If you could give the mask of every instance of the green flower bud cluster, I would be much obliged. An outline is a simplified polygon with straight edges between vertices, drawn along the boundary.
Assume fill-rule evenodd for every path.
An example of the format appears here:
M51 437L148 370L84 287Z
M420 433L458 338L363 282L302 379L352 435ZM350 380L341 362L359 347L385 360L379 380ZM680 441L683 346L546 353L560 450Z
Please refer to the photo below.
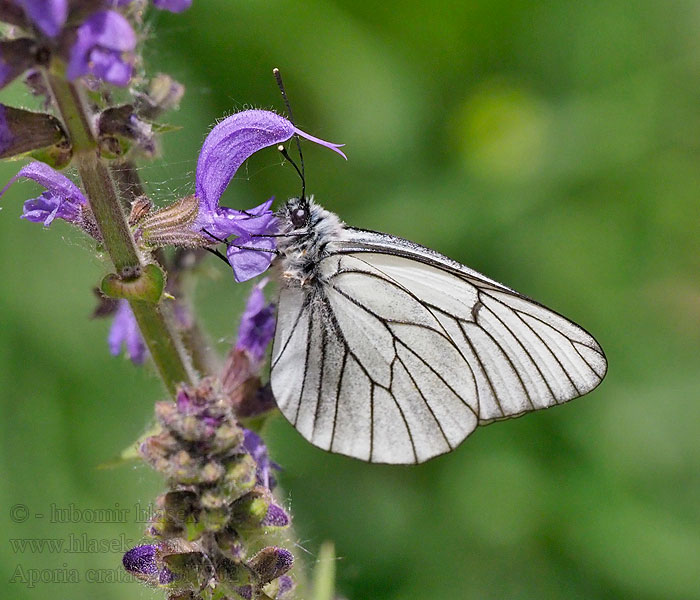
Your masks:
M288 514L276 501L271 489L274 485L266 449L258 435L245 429L237 422L229 398L216 379L208 378L195 387L179 389L175 403L162 401L156 405L156 417L161 431L143 440L139 450L144 460L166 477L170 489L156 499L156 508L146 531L152 542L128 551L124 558L124 566L147 583L168 589L170 600L210 600L268 598L288 598L294 583L286 573L292 567L294 559L290 551L268 543L291 523Z

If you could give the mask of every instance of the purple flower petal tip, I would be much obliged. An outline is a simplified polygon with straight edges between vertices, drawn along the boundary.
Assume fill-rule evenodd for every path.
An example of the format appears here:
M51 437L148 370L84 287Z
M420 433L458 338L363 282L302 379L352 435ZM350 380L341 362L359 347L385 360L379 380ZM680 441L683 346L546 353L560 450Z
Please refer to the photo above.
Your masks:
M294 130L295 133L308 140L323 146L330 149L338 154L347 160L347 156L339 149L346 144L338 144L326 141L306 133L303 131L295 127Z
M147 354L147 350L134 315L127 300L121 299L118 303L118 307L113 319L108 338L108 344L112 355L117 356L121 352L122 346L125 346L128 357L134 364L139 365L143 363Z
M136 575L157 576L159 572L156 560L156 546L152 545L142 545L131 549L125 553L122 559L123 566L127 571Z

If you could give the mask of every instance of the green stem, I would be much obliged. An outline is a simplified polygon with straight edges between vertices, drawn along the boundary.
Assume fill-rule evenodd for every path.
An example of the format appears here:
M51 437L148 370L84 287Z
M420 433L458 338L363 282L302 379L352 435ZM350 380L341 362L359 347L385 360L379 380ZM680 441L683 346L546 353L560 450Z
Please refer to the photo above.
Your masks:
M177 265L173 264L168 280L167 291L175 297L183 310L187 311L190 323L188 326L181 325L179 329L183 346L195 370L202 376L210 375L218 370L216 357L211 351L210 344L186 303L184 297L182 272L178 273ZM145 192L135 165L131 160L125 159L111 163L111 174L118 189L122 204L128 208L138 197L144 196ZM170 264L162 249L156 249L152 255L156 262L166 270L166 266ZM175 304L162 307L174 321Z
M139 272L145 266L138 252L122 209L116 187L108 169L99 156L97 140L91 126L91 115L78 88L53 71L47 74L48 82L72 144L74 159L106 250L110 257L118 274ZM160 376L173 397L180 383L191 384L194 379L189 362L173 327L159 305L137 300L130 300L131 307Z

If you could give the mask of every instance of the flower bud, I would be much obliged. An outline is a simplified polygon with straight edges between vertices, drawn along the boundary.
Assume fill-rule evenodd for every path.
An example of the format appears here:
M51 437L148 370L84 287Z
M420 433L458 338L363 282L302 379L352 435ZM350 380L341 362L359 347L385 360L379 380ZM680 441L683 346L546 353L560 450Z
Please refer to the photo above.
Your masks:
M158 582L159 570L156 560L156 555L157 547L154 545L142 545L131 549L125 553L122 560L124 568L130 573L143 580L153 584Z
M121 106L109 108L102 112L98 119L98 138L103 154L107 153L111 159L126 154L132 143L136 145L149 156L153 156L156 151L155 137L151 125L141 120L134 111L133 105L129 104Z
M250 569L243 563L233 561L224 557L221 561L217 561L216 568L216 575L221 588L224 593L230 594L234 594L239 587L249 586L254 576Z
M200 499L202 510L200 517L204 529L208 531L216 532L226 527L230 517L229 501L227 497L218 493L214 490L208 490L203 492Z
M143 117L149 119L153 119L159 116L163 112L177 107L184 93L184 86L173 79L169 75L160 73L151 79L149 89L147 94L140 94L137 98L135 107L138 114Z
M292 553L285 549L280 547L271 546L261 549L248 563L248 567L256 574L259 584L264 585L281 576L291 569L294 559Z
M0 104L0 158L6 158L31 152L40 154L42 161L54 167L64 166L70 161L71 151L69 142L59 121L54 116L14 108Z
M268 511L271 501L268 491L261 487L257 487L237 500L232 506L232 522L237 526L241 527L254 528L260 526Z
M253 457L248 453L243 455L238 455L231 459L227 460L225 464L226 470L223 480L220 484L221 489L226 493L230 500L236 500L252 489L256 483L256 477L257 465Z
M279 528L288 526L290 522L289 517L282 507L276 504L269 490L261 486L258 486L232 504L232 522L243 528Z
M149 530L151 534L160 537L171 537L181 534L191 527L196 520L198 510L196 493L188 490L177 490L161 495L157 500L158 509L151 520Z
M191 551L190 552L172 553L163 554L162 560L166 568L160 572L159 585L165 585L172 584L179 589L184 589L190 586L195 589L199 589L213 576L211 563L202 551Z

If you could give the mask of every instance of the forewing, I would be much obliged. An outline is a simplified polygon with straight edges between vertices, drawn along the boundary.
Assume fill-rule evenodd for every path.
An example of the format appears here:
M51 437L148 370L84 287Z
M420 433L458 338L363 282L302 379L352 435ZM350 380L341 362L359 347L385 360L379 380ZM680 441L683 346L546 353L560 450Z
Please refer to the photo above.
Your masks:
M435 252L392 236L350 229L345 241L328 244L326 257L318 264L318 281L303 288L282 288L272 362L271 385L281 411L305 438L320 448L373 462L408 464L422 462L454 448L479 425L565 402L596 388L608 368L601 346L579 326L509 288Z
M476 381L476 403L481 424L560 404L589 392L599 384L606 372L607 364L603 351L591 335L568 319L511 289L433 251L404 240L383 234L351 229L351 240L332 245L331 251L342 256L353 257L412 293L440 324L444 331L455 344Z

